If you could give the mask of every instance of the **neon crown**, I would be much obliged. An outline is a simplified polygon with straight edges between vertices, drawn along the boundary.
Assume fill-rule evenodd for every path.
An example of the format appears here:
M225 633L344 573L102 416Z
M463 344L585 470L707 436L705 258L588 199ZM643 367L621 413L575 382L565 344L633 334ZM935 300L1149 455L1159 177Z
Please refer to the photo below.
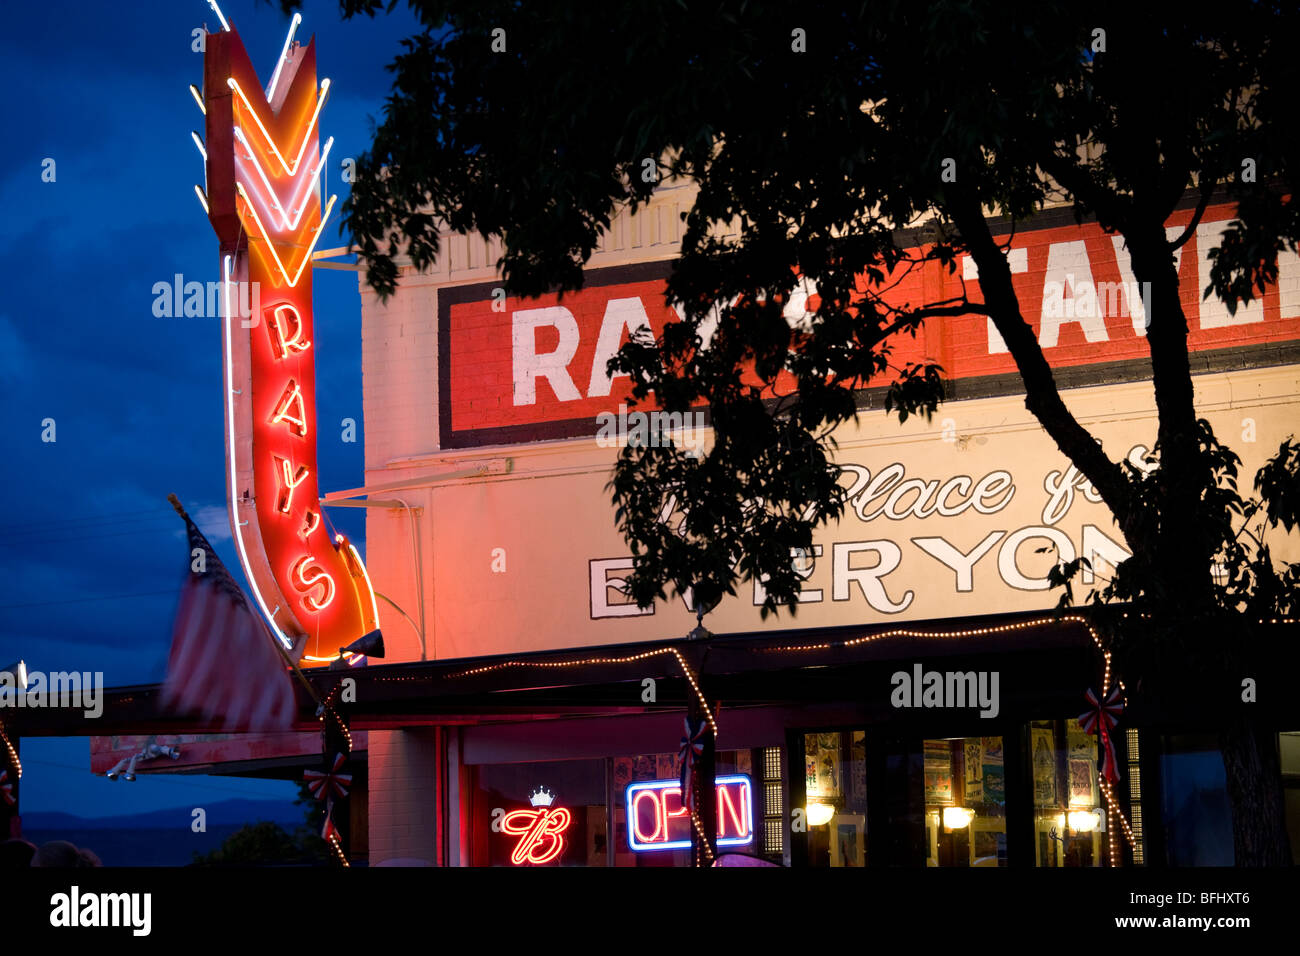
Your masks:
M554 794L550 792L544 787L539 787L536 791L529 795L530 804L534 807L550 807L555 799Z

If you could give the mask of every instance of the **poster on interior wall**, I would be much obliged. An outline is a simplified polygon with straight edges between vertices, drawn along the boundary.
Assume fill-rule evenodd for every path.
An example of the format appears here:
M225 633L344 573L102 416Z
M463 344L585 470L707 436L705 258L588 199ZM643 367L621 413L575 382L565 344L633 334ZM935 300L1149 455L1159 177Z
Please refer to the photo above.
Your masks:
M836 733L818 734L817 782L818 792L821 796L837 797L841 796L840 755L840 735Z
M1003 743L1001 737L983 737L982 741L983 755L983 778L984 800L986 804L1003 804L1005 797L1003 755Z
M1068 764L1070 781L1070 806L1094 806L1098 803L1096 789L1096 780L1097 776L1095 760L1085 758L1083 759L1070 759Z
M677 765L677 759L675 755L671 754L658 754L656 760L656 775L655 779L672 779L680 776L680 769Z
M936 804L950 806L953 802L952 757L950 745L946 740L924 741L924 801L926 805Z
M980 738L969 738L965 741L964 764L964 801L967 806L983 801L982 745Z
M1084 731L1076 719L1070 719L1067 724L1068 755L1070 759L1096 759L1096 740L1095 736Z
M1051 728L1036 728L1031 730L1031 759L1033 772L1035 805L1039 807L1051 807L1056 805L1056 774L1053 735Z
M626 785L633 781L633 758L617 757L613 759L613 771L614 783L616 792L622 792Z

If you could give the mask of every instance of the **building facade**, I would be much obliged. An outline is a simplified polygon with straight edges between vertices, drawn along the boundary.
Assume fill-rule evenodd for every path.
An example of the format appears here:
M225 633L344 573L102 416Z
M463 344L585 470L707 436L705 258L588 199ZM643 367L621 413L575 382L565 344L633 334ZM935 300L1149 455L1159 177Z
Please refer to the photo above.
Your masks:
M1097 737L1078 724L1087 691L1109 679L1097 637L1082 618L1054 619L1047 572L1060 561L1089 557L1093 585L1128 554L1105 506L1025 409L1019 378L1000 338L983 316L945 320L900 343L898 361L928 359L945 366L950 396L931 422L886 416L879 391L861 392L859 419L836 433L849 507L796 561L806 582L797 615L761 618L762 584L751 582L703 619L710 639L690 641L695 615L681 598L640 610L620 592L631 554L617 531L607 485L619 443L639 426L622 381L604 363L640 325L657 331L675 316L663 293L691 190L665 187L637 216L620 215L589 265L581 292L524 301L506 297L494 268L500 248L475 236L448 236L441 262L424 275L404 268L398 293L384 304L362 282L366 487L326 496L326 503L367 506L367 558L391 654L361 685L384 697L380 674L411 682L409 726L369 724L367 842L371 865L686 865L691 831L677 780L683 711L693 692L673 654L684 654L716 724L718 850L793 865L1114 865L1231 862L1231 835L1210 726L1120 723L1112 736L1120 776L1107 783ZM1142 466L1157 431L1144 341L1145 309L1119 238L1053 210L1016 232L1009 257L1018 292L1073 411L1114 456ZM1245 478L1294 430L1300 399L1300 259L1282 261L1278 287L1234 315L1197 292L1208 284L1208 252L1232 212L1213 206L1179 256L1200 412L1242 457ZM977 274L965 260L955 276L921 271L900 294L942 299ZM677 442L707 446L707 427L672 421ZM1300 773L1295 754L1287 717L1280 718L1286 774ZM817 291L805 286L786 310L795 321ZM1193 215L1190 203L1168 223L1176 235ZM1278 537L1277 557L1294 560L1294 542Z

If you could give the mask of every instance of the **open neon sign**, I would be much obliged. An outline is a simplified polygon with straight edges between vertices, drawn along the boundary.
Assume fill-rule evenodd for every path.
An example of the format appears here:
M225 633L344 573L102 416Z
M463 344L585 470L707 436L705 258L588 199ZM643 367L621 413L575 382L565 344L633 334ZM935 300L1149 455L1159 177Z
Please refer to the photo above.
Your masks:
M687 808L682 805L680 783L677 779L632 783L626 790L629 847L636 852L689 848L691 844L691 826ZM753 841L752 783L747 775L735 774L715 778L717 817L717 846L746 846Z

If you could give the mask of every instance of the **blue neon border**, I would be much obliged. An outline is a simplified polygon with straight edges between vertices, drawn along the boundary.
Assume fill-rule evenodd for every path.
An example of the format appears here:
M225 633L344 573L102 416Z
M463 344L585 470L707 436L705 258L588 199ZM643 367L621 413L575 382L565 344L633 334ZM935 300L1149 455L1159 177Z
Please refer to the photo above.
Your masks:
M649 844L639 843L635 840L632 813L633 799L636 793L647 790L662 790L678 787L681 782L677 779L637 782L628 785L625 791L626 826L630 850L634 852L649 852L691 847L691 840ZM717 839L717 846L743 846L751 844L754 840L753 809L754 786L751 777L746 774L734 774L715 777L715 784L745 783L751 798L744 805L745 820L749 835L745 838L736 837Z

